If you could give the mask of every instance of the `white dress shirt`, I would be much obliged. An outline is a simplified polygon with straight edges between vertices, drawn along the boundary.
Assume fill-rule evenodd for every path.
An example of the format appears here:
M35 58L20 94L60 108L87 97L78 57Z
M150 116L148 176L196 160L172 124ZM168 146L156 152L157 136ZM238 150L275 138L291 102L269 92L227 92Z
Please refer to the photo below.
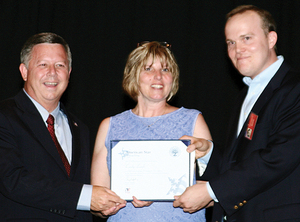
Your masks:
M262 72L253 79L249 77L245 77L244 76L243 81L247 86L248 84L248 91L243 103L240 114L238 126L237 135L238 136L250 112L253 106L265 88L269 82L273 77L283 62L284 60L283 56L277 56L278 60L275 62Z

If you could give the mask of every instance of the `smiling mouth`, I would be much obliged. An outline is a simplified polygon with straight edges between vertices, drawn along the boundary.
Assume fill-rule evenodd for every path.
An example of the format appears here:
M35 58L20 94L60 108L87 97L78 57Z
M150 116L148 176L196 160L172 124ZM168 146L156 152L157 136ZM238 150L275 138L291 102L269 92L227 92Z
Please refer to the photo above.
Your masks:
M55 86L59 83L55 82L45 82L44 84L47 86Z
M250 57L248 56L241 56L243 57L239 57L237 58L238 62L240 60L248 59Z
M163 86L161 85L151 85L151 87L158 89L163 88Z

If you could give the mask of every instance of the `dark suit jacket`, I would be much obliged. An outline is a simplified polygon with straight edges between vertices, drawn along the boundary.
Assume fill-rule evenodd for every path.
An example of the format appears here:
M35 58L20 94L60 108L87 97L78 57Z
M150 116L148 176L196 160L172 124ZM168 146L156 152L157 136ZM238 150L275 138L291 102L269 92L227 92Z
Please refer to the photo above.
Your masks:
M225 213L229 221L247 222L272 221L300 221L300 85L299 74L292 71L285 61L266 87L253 107L251 112L255 113L258 117L252 140L245 138L246 130L248 125L249 117L245 123L243 128L237 139L237 127L240 110L248 88L246 87L241 93L236 106L233 111L231 120L224 154L221 155L214 151L206 171L201 179L208 180L219 202L215 204L213 215L213 221L220 221L221 213Z
M72 135L72 160L70 178L66 173L60 157L42 118L30 99L22 91L13 98L0 103L0 217L0 221L70 221L93 221L90 212L78 211L76 209L79 197L83 184L88 184L90 181L90 159L89 132L87 127L75 117L67 112L61 103L61 108L68 117L70 127Z

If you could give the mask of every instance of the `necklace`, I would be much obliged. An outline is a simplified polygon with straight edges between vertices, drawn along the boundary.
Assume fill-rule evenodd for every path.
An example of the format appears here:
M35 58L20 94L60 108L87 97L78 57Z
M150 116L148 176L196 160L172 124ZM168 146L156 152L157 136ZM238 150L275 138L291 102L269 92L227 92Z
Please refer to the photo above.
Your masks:
M161 119L164 114L165 114L166 110L167 109L165 109L162 115L156 117L159 117L153 122L149 124L148 124L143 121L141 116L139 116L140 118L139 119L143 124L144 125L148 127L146 128L150 128L152 126ZM150 117L143 117L146 118L152 118Z
M156 120L152 123L148 125L146 124L145 124L148 128L155 124L157 121L161 119L161 116L160 118L156 118L158 119ZM142 122L144 123L143 120Z

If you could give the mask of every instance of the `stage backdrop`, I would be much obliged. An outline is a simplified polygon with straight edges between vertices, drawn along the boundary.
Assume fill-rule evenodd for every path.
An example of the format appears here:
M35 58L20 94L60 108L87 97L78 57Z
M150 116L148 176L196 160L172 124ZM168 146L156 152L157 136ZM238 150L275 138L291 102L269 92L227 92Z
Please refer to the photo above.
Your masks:
M300 68L299 59L300 1L262 0L245 1L189 0L180 1L166 0L139 1L135 0L104 1L96 0L75 1L49 0L1 0L0 8L0 100L13 96L22 88L23 82L18 69L19 65L19 53L23 44L31 35L41 32L53 32L59 34L69 43L73 56L73 67L69 86L62 100L68 108L88 125L91 131L91 140L93 144L100 121L105 118L134 107L135 103L123 92L121 86L123 71L127 56L136 46L138 42L149 40L166 41L171 44L180 68L180 88L178 93L171 102L172 105L198 109L202 111L216 143L222 145L231 108L237 94L243 85L240 76L232 66L227 56L224 35L225 14L238 5L245 4L253 4L268 10L273 14L278 26L278 53L283 54L288 62L296 68Z
M53 32L59 34L69 43L73 56L73 67L69 86L62 100L69 109L89 126L91 133L91 143L93 144L99 124L104 118L134 107L135 103L122 91L121 84L124 66L128 55L136 46L138 42L149 40L166 41L171 44L180 68L180 90L170 104L180 107L193 108L202 111L216 144L222 146L225 138L226 128L233 103L238 92L243 86L240 75L234 69L227 56L224 34L225 15L236 6L243 4L253 4L268 10L273 14L278 26L278 53L283 54L286 60L297 69L299 68L300 1L286 0L254 0L250 1L236 0L156 0L149 1L141 0L87 0L81 1L67 0L0 0L0 100L13 96L22 88L23 82L18 70L19 64L19 53L25 41L34 34L42 32Z
M216 143L222 145L232 105L238 92L243 86L240 75L234 69L227 56L224 34L225 14L238 5L245 4L253 4L268 10L273 14L278 26L278 53L284 55L286 60L296 68L300 68L299 59L300 1L262 0L245 1L239 0L218 1L214 0L186 0L182 1L166 0L139 1L135 0L105 0L66 1L58 0L1 0L0 8L0 100L13 96L22 88L23 82L18 69L19 63L19 53L23 44L31 35L41 32L53 32L59 34L69 43L73 56L73 67L69 86L62 100L68 108L88 125L91 131L91 141L94 142L98 126L102 119L134 107L135 103L122 91L121 84L124 66L128 55L136 46L138 42L149 40L166 41L171 44L180 68L180 88L178 93L171 102L172 105L198 109L202 111Z

